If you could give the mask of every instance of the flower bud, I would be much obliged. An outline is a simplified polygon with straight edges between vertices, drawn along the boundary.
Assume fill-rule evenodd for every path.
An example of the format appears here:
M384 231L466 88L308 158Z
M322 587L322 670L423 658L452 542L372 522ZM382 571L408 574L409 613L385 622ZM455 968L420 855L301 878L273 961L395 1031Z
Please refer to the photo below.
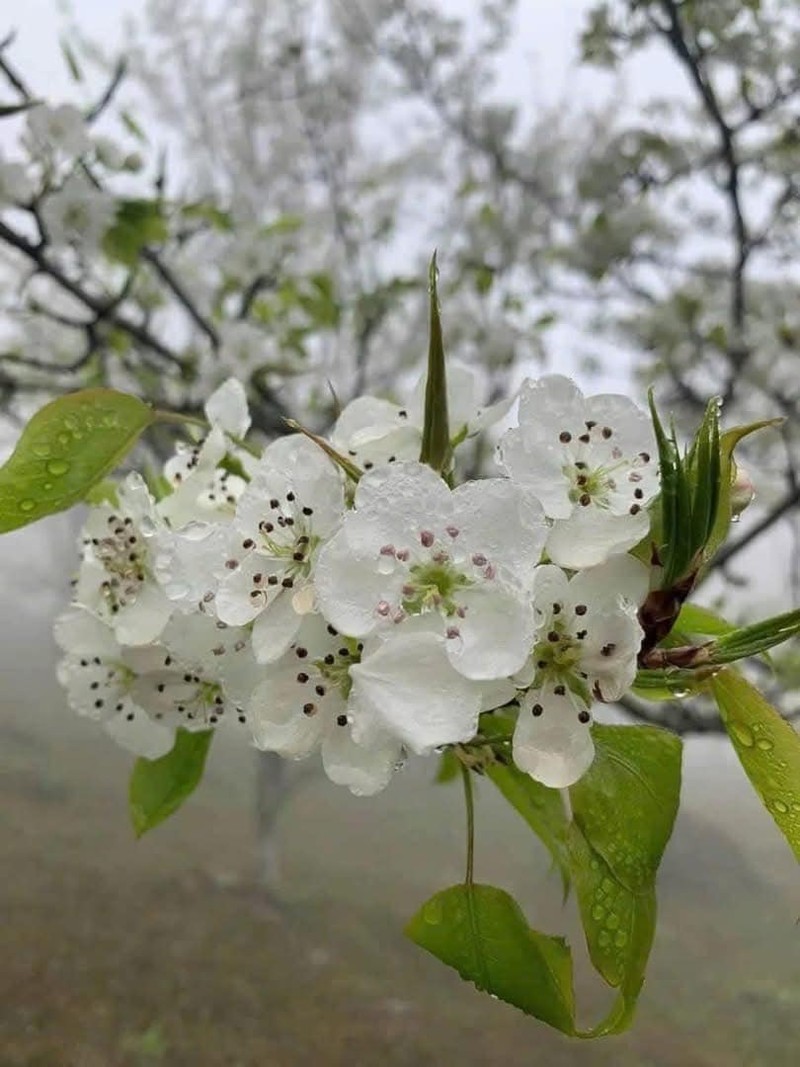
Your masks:
M755 488L747 470L738 466L736 476L731 487L730 505L732 517L737 518L751 503L755 494Z

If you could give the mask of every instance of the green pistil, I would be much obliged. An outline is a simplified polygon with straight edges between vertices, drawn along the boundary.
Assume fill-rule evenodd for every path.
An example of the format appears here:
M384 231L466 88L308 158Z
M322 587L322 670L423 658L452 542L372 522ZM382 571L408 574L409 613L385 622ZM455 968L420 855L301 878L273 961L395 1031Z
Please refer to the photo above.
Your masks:
M535 646L532 655L535 667L534 686L539 687L548 683L564 685L588 704L591 700L587 685L577 672L577 666L580 660L580 650L571 635L565 632L560 620L552 619L546 637Z
M456 614L457 606L453 598L457 591L471 584L470 580L448 563L426 562L411 567L406 585L409 591L404 590L403 609L409 614L419 614L434 607L440 608L448 615Z
M598 497L602 497L608 489L608 474L601 468L591 471L587 469L578 469L573 463L564 468L564 473L571 483L569 497L572 503L578 503L587 496L596 503Z
M204 707L209 707L214 705L217 697L222 695L221 687L218 684L210 682L201 682L199 686L198 696L200 704Z
M272 558L284 562L286 574L290 577L295 578L309 577L311 570L311 562L321 538L315 535L309 535L300 530L294 540L288 543L280 543L262 530L260 533L262 550ZM304 558L300 560L294 558L300 552ZM300 537L307 538L301 544Z
M359 662L361 657L361 651L357 639L346 637L339 637L340 649L335 655L329 652L329 656L333 655L333 663L327 662L324 657L314 661L314 665L325 680L333 687L338 689L344 700L348 700L352 686L352 681L349 673L350 667ZM342 649L346 650L347 654L342 654Z

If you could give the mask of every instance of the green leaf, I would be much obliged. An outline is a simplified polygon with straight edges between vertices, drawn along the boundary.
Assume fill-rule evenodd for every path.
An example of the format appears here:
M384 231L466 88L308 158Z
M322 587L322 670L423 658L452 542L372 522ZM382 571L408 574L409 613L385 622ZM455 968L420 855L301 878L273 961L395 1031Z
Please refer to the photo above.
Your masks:
M135 833L139 837L162 822L183 804L195 789L201 780L214 731L190 732L180 728L176 732L174 747L170 752L155 760L140 758L135 763L130 781L129 794L130 811Z
M721 717L742 766L757 793L800 862L800 736L741 674L731 668L717 674L711 684Z
M62 54L71 76L74 81L79 83L83 81L83 73L73 50L66 39L62 38L59 43Z
M144 143L148 142L147 136L141 126L127 110L123 110L120 114L120 118L127 131L138 140Z
M424 411L424 419L420 462L427 464L440 473L448 469L451 461L451 448L448 409L445 358L438 300L436 256L434 252L430 267L430 336Z
M190 219L196 218L210 223L212 227L220 231L231 231L234 225L232 217L229 213L220 208L211 201L200 201L180 206L180 212L183 217Z
M596 750L595 760L587 773L570 789L573 817L589 843L608 865L619 882L635 893L651 886L672 830L679 803L682 747L680 738L668 731L654 726L608 726L596 724L592 729Z
M670 667L662 669L640 669L636 675L632 693L641 699L652 701L672 701L681 699L705 685L705 681L708 676L702 671Z
M682 469L682 462L676 443L666 434L656 409L652 389L648 399L659 455L659 466L661 481L660 506L661 534L660 553L663 565L663 586L668 589L677 577L681 566L679 555L685 555L680 546L688 535L688 516L681 514L686 508L686 497L687 487Z
M643 983L656 926L656 903L654 887L650 886L634 894L616 879L611 869L589 844L575 823L570 827L569 846L575 890L591 961L598 972L611 987L620 989L620 1002L607 1019L596 1029L595 1034L618 1032L630 1023Z
M456 970L465 980L569 1035L575 1035L571 953L564 939L544 935L531 929L517 903L504 891L488 885L458 885L440 892L426 902L406 928L407 935L416 943Z
M735 476L735 465L733 454L736 446L741 440L760 429L781 425L784 420L780 417L755 422L728 430L720 436L719 446L720 450L719 491L715 516L703 552L704 565L708 563L726 539L729 531L731 516L731 489Z
M620 998L607 1019L591 1032L593 1036L621 1032L632 1019L654 937L656 912L655 877L678 812L681 776L681 740L674 735L654 726L594 726L592 732L596 748L595 760L586 775L570 789L573 817L568 840L571 871L590 957L597 970L608 984L620 990Z
M103 249L108 257L127 266L134 266L143 248L148 245L164 243L168 236L168 229L161 203L157 200L132 199L118 201L115 221L103 237Z
M692 603L684 603L675 622L675 629L684 633L717 636L722 636L735 630L735 626L708 608Z
M751 656L759 655L795 636L800 632L800 610L795 610L745 627L733 629L705 648L707 662L714 665L728 663Z
M566 853L568 822L560 792L549 788L536 781L512 764L504 765L496 763L486 768L486 773L505 798L518 812L548 850L560 873L565 897L569 889L569 866Z
M708 403L703 421L694 439L687 462L688 475L692 492L691 512L692 532L692 546L695 551L704 547L712 530L718 508L720 468L719 398L712 398Z
M128 452L145 428L155 421L155 412L137 397L98 387L74 393L48 403L33 416L25 428L12 455L0 470L0 533L13 530L65 509L84 499L91 488L103 479Z

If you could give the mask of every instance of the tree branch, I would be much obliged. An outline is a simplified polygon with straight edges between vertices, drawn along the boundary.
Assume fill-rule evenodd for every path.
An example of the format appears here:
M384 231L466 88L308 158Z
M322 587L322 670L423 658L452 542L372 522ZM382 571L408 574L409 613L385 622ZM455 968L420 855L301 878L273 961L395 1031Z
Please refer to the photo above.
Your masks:
M116 310L117 299L109 303L90 294L47 257L45 249L42 245L35 245L0 219L0 240L27 256L36 266L39 272L48 276L95 314L97 322L106 321L129 336L139 344L155 353L165 361L181 369L185 367L181 357L147 329Z

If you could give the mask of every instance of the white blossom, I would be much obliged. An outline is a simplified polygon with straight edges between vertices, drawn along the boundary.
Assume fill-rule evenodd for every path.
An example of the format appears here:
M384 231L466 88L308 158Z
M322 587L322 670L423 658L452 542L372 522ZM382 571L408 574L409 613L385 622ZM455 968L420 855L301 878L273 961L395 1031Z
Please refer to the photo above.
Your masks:
M121 645L147 645L159 636L173 611L170 603L153 575L153 556L145 535L154 528L155 506L145 484L138 474L131 473L119 487L117 505L105 504L91 509L82 532L82 560L74 590L75 600L110 626Z
M560 568L548 564L538 569L535 584L535 600L538 622L536 642L527 665L515 679L520 689L520 710L513 741L513 757L518 766L549 787L566 787L582 776L593 760L594 748L590 732L591 706L594 701L610 702L620 698L632 685L643 632L637 618L637 609L647 593L647 568L630 556L620 555L597 567L580 572L570 579Z
M68 177L61 188L49 194L43 201L41 208L41 216L50 241L56 245L74 244L87 248L96 248L113 221L115 213L115 202L111 195L97 188L83 175L76 173Z
M250 420L244 388L236 379L229 379L214 392L205 404L205 413L211 426L206 438L197 445L178 444L175 455L165 463L164 475L173 490L157 504L153 520L146 531L154 561L154 573L175 608L184 613L210 609L227 552L230 526L239 500L247 485L247 471L254 466L253 458L235 443L247 433ZM241 475L221 465L226 455L241 471Z
M64 104L53 106L42 104L33 108L28 112L27 121L28 141L35 152L49 155L58 151L68 157L76 157L90 150L92 146L84 117L74 105Z
M260 680L251 693L247 706L256 746L298 760L320 749L325 772L333 782L345 785L356 795L372 795L387 785L403 754L402 742L386 730L375 728L361 745L354 740L349 702L352 685L350 669L360 658L363 646L352 639L343 637L317 614L305 617L294 642L282 658L262 669Z
M152 649L123 651L110 628L83 608L74 605L56 620L55 639L65 654L58 667L58 678L66 691L68 704L73 711L102 723L105 730L122 746L139 755L155 758L169 751L173 745L174 730L150 716L137 701L132 691L138 674L130 658L144 651L154 666L160 654Z
M648 504L658 490L653 433L649 418L628 397L613 395L599 395L585 398L573 381L561 376L550 376L525 383L521 391L518 427L508 431L499 442L501 464L513 480L530 488L537 495L553 525L545 547L552 562L571 569L593 566L636 545L649 530Z
M406 406L370 396L359 397L349 403L339 416L331 435L332 445L366 471L384 463L419 459L422 440L426 375L422 375ZM451 440L457 443L487 428L506 414L512 404L512 398L487 406L482 405L481 397L486 388L477 369L455 361L448 363L447 380L448 414Z
M34 182L22 164L4 160L0 152L0 208L11 205L24 203L30 199L34 192Z
M532 494L504 478L470 482L453 491L427 466L411 462L381 467L359 480L354 509L346 515L338 532L321 550L316 576L317 597L323 614L342 632L362 638L413 616L430 614L437 619L439 634L445 639L449 662L466 677L476 679L502 678L521 668L533 637L534 619L529 591L546 535L541 507Z
M263 663L279 659L293 641L305 614L314 609L312 576L320 546L339 523L344 507L344 491L339 471L320 448L300 434L276 440L266 448L248 486L238 502L232 524L226 568L229 573L221 580L216 598L216 610L220 620L236 626L253 622L252 640L256 657Z

